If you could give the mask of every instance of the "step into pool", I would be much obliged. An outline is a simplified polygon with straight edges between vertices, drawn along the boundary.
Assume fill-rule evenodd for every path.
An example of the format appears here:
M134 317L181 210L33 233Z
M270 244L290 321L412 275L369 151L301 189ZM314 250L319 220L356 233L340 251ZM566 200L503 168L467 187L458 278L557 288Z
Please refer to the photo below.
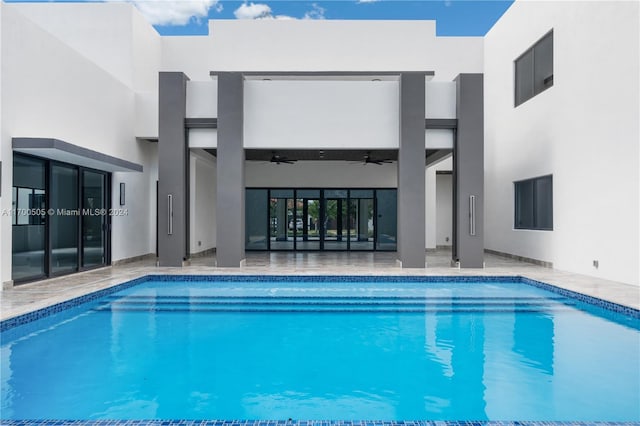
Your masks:
M1 323L1 419L14 421L51 419L92 420L182 420L187 419L308 420L579 421L609 421L640 422L640 321L638 311L573 293L520 277L361 277L237 276L150 276Z

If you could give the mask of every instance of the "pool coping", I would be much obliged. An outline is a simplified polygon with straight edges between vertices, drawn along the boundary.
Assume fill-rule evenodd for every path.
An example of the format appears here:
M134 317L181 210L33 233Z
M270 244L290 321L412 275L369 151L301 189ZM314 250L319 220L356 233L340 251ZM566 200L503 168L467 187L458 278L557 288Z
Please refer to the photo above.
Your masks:
M373 276L365 275L234 275L154 274L147 274L136 278L76 297L22 314L17 315L0 321L0 333L18 326L32 322L37 320L100 298L118 291L126 289L151 280L162 281L200 281L223 282L241 282L249 280L260 282L286 282L290 281L307 282L411 282L417 283L440 282L456 283L461 282L515 282L522 283L549 291L614 312L630 317L636 320L640 319L640 310L613 302L567 289L519 275L479 276L416 276L394 275Z
M551 426L633 426L640 424L640 422L630 421L519 421L454 421L446 420L432 421L428 420L410 421L355 420L225 420L86 420L1 420L3 426L133 426Z

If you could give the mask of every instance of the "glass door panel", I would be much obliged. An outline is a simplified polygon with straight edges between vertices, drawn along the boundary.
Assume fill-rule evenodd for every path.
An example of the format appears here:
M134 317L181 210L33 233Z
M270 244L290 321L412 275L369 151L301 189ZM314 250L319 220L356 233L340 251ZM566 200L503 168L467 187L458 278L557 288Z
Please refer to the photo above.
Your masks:
M268 250L268 222L267 218L268 212L268 189L247 189L245 201L245 250Z
M376 209L377 219L375 224L376 238L376 249L383 251L395 251L397 248L397 191L394 189L380 189L376 191Z
M82 241L83 245L82 252L82 266L86 268L98 266L105 264L107 218L106 203L106 175L104 174L85 170L82 174L83 175L82 186L82 206L83 210L82 221Z
M45 243L46 203L45 180L45 162L37 159L15 155L13 162L13 193L12 206L13 210L12 237L12 279L16 281L44 276L47 272L45 268Z
M295 216L293 190L270 190L269 212L270 244L270 250L294 250Z
M324 250L348 250L348 220L347 213L348 207L347 190L326 190L324 202L324 216L322 233L323 247Z
M297 250L320 250L320 190L298 190L296 194L296 223L295 227L296 245Z
M78 223L79 219L78 190L78 169L54 164L51 167L51 208L55 214L50 215L51 261L51 274L71 273L78 270Z
M350 194L349 217L349 228L350 250L374 250L374 222L373 218L374 214L373 190L352 190Z

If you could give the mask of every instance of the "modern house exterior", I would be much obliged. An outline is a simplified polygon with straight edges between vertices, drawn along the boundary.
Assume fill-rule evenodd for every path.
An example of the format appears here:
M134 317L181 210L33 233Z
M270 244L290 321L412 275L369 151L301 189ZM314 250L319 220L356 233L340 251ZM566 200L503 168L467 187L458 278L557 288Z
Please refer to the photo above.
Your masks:
M160 266L180 266L192 256L215 250L218 267L240 267L249 251L391 251L403 268L425 268L425 249L451 245L453 266L482 269L485 251L521 258L563 270L640 286L640 130L640 31L638 2L515 2L485 37L439 37L433 21L331 21L295 20L209 21L209 36L160 36L129 3L0 4L1 38L1 114L0 275L4 286L156 255Z

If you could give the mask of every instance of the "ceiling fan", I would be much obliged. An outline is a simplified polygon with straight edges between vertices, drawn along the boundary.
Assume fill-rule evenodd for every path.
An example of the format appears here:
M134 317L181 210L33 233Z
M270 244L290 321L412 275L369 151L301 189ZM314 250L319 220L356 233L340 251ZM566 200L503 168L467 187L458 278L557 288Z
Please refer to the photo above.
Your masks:
M389 159L376 159L372 158L370 152L368 152L364 155L364 159L363 162L365 165L368 164L374 164L379 165L386 164L394 162L393 161Z
M275 152L273 152L270 161L271 163L280 164L293 164L298 160L292 160L280 155Z

